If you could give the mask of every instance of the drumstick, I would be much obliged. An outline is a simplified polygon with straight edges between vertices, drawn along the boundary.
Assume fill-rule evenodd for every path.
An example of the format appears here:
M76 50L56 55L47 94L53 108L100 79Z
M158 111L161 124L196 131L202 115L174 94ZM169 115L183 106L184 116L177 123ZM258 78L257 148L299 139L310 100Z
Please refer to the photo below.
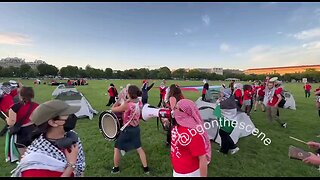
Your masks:
M8 118L8 116L2 111L0 111L2 115L6 118Z
M290 138L297 141L302 143L307 144L306 142L296 138L289 136L289 138Z

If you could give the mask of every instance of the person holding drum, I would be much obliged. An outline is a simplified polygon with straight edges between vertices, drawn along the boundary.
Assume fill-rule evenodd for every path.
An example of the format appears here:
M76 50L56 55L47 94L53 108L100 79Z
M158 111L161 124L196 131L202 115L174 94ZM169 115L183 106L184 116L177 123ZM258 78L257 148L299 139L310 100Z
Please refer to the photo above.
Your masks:
M176 105L174 112L175 121L172 129L171 144L171 151L170 155L173 168L173 177L206 177L207 175L208 164L210 163L211 159L211 145L209 137L204 127L204 123L201 118L200 113L195 103L188 99L181 99Z
M141 110L143 105L139 98L142 94L141 90L135 85L130 85L127 90L128 96L127 94L128 99L124 103L120 104L121 103L116 103L110 110L115 113L122 112L123 114L123 123L125 127L116 140L114 150L114 165L112 169L111 173L120 173L119 163L122 151L127 152L131 150L136 149L140 157L141 163L142 161L143 169L145 174L149 174L149 169L147 163L146 155L144 151L141 146L140 129L139 125L140 121Z

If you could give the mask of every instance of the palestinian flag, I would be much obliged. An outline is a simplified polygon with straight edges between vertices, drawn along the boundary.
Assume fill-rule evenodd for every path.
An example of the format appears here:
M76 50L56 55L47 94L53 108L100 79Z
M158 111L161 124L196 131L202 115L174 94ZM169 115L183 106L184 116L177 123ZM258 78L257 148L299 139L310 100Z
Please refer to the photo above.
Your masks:
M18 150L15 144L15 143L17 140L17 135L10 135L8 130L6 134L5 145L5 161L8 162L13 163L20 160L19 159L20 155Z

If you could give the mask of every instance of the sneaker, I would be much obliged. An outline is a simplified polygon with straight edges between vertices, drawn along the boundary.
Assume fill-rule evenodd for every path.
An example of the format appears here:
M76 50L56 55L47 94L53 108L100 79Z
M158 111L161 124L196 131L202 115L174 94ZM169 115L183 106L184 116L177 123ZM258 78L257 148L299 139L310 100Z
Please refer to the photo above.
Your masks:
M237 153L240 149L238 148L240 147L236 147L236 148L230 150L230 153L233 154Z
M147 167L143 167L144 174L149 174L150 172L148 166Z
M120 172L119 167L113 167L111 171L112 174L116 174Z
M284 128L288 127L287 126L287 123L283 123L281 126Z

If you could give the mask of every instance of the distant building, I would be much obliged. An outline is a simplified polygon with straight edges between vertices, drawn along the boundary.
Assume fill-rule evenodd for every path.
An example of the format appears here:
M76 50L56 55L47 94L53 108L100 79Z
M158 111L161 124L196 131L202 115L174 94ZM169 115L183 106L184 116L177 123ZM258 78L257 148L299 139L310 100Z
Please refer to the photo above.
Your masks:
M259 68L249 69L245 70L245 74L278 74L282 75L288 73L300 73L304 72L308 69L315 69L316 71L320 71L320 65L303 65L299 66L295 66L277 67L263 68Z
M31 66L31 68L35 69L39 64L46 64L46 62L42 60L36 60L32 62L26 62L25 59L20 58L16 57L12 58L10 57L6 57L8 58L4 58L0 59L0 66L4 68L7 68L11 66L15 67L19 67L24 64L27 64Z
M224 69L223 72L223 74L243 74L244 72L238 69Z

